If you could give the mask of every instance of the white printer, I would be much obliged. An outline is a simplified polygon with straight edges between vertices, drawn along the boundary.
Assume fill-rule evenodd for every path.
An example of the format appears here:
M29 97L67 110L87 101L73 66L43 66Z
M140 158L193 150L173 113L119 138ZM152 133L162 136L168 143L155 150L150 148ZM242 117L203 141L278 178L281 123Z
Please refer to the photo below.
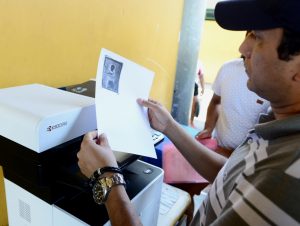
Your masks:
M96 129L96 122L94 98L72 93L38 84L0 89L0 163L3 167L5 182L5 188L9 222L10 226L24 225L28 226L105 225L110 225L105 207L94 203L87 180L81 173L77 165L77 159L76 155L80 147L82 137L86 132ZM163 177L163 171L159 168L137 160L138 156L118 153L117 159L123 170L127 186L126 190L144 225L156 225Z

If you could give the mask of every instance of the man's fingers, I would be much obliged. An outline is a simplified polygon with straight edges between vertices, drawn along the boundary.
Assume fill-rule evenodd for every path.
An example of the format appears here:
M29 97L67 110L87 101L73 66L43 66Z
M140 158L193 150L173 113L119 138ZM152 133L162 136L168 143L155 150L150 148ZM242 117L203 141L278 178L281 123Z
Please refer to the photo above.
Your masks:
M149 108L153 108L159 103L155 101L150 99L148 100L146 100L139 98L138 97L137 102L138 104L145 107Z
M163 105L159 102L149 98L148 101L155 104L156 105L161 106Z
M99 143L101 146L105 146L109 147L109 143L107 138L105 134L103 132L99 137Z
M93 140L97 139L98 134L97 131L93 131L86 133L84 137L84 140Z
M202 139L211 138L211 135L207 132L202 132L204 131L200 132L194 137L197 139Z
M155 104L160 104L158 102L154 100L149 98L148 101Z

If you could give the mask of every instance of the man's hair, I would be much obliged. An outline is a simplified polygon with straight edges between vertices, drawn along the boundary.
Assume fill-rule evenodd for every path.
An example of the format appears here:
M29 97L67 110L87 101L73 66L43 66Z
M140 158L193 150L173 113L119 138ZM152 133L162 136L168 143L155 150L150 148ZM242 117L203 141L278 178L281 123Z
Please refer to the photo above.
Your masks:
M283 34L283 36L280 44L277 49L279 59L286 61L288 61L290 60L295 56L300 54L300 33L298 32L291 31L286 29L284 29Z

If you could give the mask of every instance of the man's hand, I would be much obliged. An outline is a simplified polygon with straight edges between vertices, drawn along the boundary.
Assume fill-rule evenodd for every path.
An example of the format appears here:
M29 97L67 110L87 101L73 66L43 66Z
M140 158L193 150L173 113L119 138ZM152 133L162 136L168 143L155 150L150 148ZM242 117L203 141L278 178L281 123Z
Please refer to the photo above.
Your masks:
M148 100L141 99L137 99L138 104L139 104L144 107L147 107L148 109L148 115L151 127L154 129L159 131L163 133L166 133L168 129L175 120L173 119L171 115L163 105L158 102L155 101L150 99Z
M211 138L212 134L213 133L209 130L207 129L204 129L204 130L196 134L195 138L198 140L209 138Z
M117 163L114 155L110 147L107 139L105 135L101 134L98 139L97 135L97 131L86 133L81 144L81 148L77 155L78 159L79 159L78 164L80 168L82 173L89 178L90 178L96 169L101 168L106 166L110 166L117 167ZM141 226L142 224L125 190L124 186L115 186L111 191L109 196L105 203L106 208L112 225L119 226L128 225Z
M93 174L96 169L108 166L117 167L117 163L114 155L110 147L107 139L104 133L97 137L97 131L93 131L86 134L83 139L80 150L77 154L78 160L79 158L78 164L82 173L89 178Z

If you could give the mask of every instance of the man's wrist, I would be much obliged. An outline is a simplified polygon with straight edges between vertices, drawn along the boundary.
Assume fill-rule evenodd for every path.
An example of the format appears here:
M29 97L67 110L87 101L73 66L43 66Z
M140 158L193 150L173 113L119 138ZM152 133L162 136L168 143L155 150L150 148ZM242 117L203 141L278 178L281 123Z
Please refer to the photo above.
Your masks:
M115 186L111 189L110 194L107 198L106 202L104 203L106 207L111 206L109 205L114 205L116 203L125 202L129 199L128 198L125 187L123 186Z
M180 125L172 118L168 124L168 125L164 131L163 132L165 135L169 137L174 130L175 132L175 130L177 126L177 124Z
M122 174L118 173L109 172L105 172L100 178L97 178L92 188L94 201L98 204L102 204L105 203L114 187L119 187L119 185L127 186L124 178Z
M209 133L211 134L214 128L212 126L205 124L203 131L204 130L205 130Z
M108 172L115 173L123 174L122 170L118 167L110 166L104 166L106 167L99 168L96 170L94 172L91 176L89 180L89 184L92 188L93 187L98 178L103 177L102 175L106 174L104 173L110 173Z

